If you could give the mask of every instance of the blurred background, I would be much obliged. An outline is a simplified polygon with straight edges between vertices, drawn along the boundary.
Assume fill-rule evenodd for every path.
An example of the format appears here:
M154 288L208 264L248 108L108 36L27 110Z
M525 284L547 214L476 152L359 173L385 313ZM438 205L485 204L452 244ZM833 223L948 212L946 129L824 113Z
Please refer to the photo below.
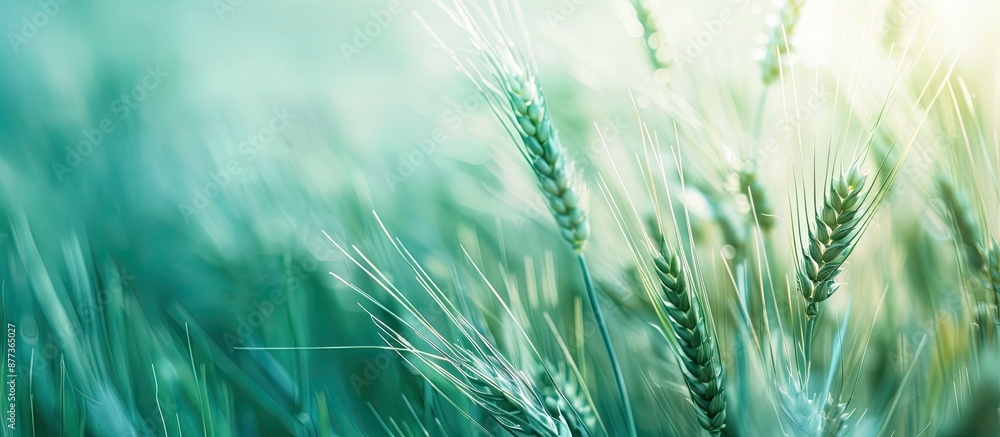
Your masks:
M487 103L420 21L445 41L461 47L464 36L433 2L418 0L364 1L16 1L0 5L0 26L8 41L0 51L0 250L4 322L16 330L15 391L16 429L4 428L5 435L316 435L409 434L411 419L450 404L429 402L429 387L395 353L370 349L313 350L308 347L383 345L368 312L378 309L328 273L332 271L378 297L377 286L335 246L357 246L403 288L416 282L381 227L399 239L429 273L454 287L488 291L463 249L491 283L512 290L548 289L560 297L548 307L564 337L600 344L581 305L575 262L563 248L529 170ZM643 150L638 115L666 143L691 147L692 167L714 168L744 153L760 84L761 39L779 6L763 0L649 1L662 29L652 53L629 0L544 0L522 4L540 77L564 143L590 190L593 271L623 347L640 351L659 335L640 314L644 294L635 290L632 258L605 197L629 192L646 198L637 160ZM940 58L951 63L976 96L985 132L993 132L999 115L1000 54L995 47L1000 4L987 0L809 1L798 26L797 42L800 103L820 95L813 122L834 118L829 103L838 69L876 97L891 38L902 45L915 29L922 57L914 56L916 93ZM879 274L905 276L903 254L879 266L865 261L886 260L896 232L917 232L940 253L950 253L950 230L926 204L894 202L906 222L881 226L857 257L859 291L840 306L876 304L885 285ZM671 420L654 413L662 396L683 398L681 378L656 374L675 370L663 351L624 359L638 388L633 395L646 432L663 428L682 435L694 428L664 426ZM718 213L712 193L726 192L727 179L708 170L685 191L712 284L728 285L721 255L732 242L710 221ZM919 294L893 288L887 304L916 311L885 311L894 326L929 326L938 304L913 304ZM784 194L787 182L782 153L769 153L758 164L764 185ZM775 86L762 137L781 136L780 103L797 100ZM869 380L905 373L906 359L878 353ZM442 428L456 435L474 432L467 419L453 413ZM921 171L900 172L900 180L915 183L917 194L934 188ZM890 337L883 349L912 354L914 340ZM621 434L624 426L615 415L603 419L608 434ZM590 390L613 393L611 378L595 378ZM913 151L928 169L949 159ZM597 400L598 411L617 412L614 395ZM585 364L596 375L608 371L602 355ZM254 346L307 348L287 351L242 350ZM707 152L693 150L708 137L718 140ZM480 308L497 310L495 300L474 298ZM786 198L778 194L775 215L787 213ZM908 284L934 284L947 279L918 277ZM788 247L785 227L774 246ZM655 71L650 56L671 67ZM865 59L865 76L850 69ZM856 318L870 324L870 312Z

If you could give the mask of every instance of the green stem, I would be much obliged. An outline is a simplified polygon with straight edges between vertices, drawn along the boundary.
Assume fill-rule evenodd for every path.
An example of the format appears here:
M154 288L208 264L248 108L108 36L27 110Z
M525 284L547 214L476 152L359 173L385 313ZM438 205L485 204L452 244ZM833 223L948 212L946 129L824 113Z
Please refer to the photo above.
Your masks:
M804 369L807 373L811 362L811 352L813 340L813 333L816 319L818 318L818 314L812 317L807 316L807 320L805 332L804 345Z
M578 257L590 303L604 343L608 352L618 389L620 395L623 403L625 418L630 437L637 437L636 429L633 418L631 406L624 380L611 340L609 332L604 318L584 255L581 252Z

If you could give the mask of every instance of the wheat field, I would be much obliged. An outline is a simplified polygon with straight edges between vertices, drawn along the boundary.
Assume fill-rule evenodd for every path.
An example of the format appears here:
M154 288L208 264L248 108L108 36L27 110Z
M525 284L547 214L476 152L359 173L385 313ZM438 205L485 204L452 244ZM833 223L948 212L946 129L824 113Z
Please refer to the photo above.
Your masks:
M0 18L8 43L0 53L0 285L6 330L2 435L319 436L1000 436L1000 50L1000 4L985 0L712 0L402 0L254 2L230 0L162 2L44 0L3 3Z

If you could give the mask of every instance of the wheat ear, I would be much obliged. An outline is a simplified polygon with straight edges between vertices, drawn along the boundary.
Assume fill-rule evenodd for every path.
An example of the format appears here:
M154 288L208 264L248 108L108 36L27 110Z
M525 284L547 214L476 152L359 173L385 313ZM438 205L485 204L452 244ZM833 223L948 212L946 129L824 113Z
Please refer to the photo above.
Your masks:
M632 0L631 3L636 13L636 17L642 28L643 36L642 34L644 48L654 69L659 70L667 69L670 65L665 36L661 29L653 13L649 4L649 0Z
M986 265L985 253L980 249L983 242L983 236L976 218L974 209L970 207L968 199L952 182L947 176L939 175L937 182L938 193L952 222L953 228L957 234L958 240L965 253L966 259L971 269L978 272Z
M467 349L457 347L455 356L452 357L455 367L464 378L466 394L471 400L482 408L506 430L516 435L524 435L562 437L570 437L569 429L564 419L558 416L551 416L541 402L541 398L530 383L521 375L500 361L489 357L485 360Z
M988 283L993 292L995 299L994 303L997 307L996 319L996 323L1000 325L1000 244L994 238L989 246L985 251L985 260L986 264L985 269Z
M856 163L847 172L833 179L821 209L817 211L813 228L809 230L808 247L803 251L798 280L801 291L807 302L807 315L811 318L817 314L819 303L829 298L842 285L833 281L842 270L842 266L855 245L857 237L862 227L863 214L859 214L859 208L863 204L866 178Z
M977 273L987 288L995 297L993 302L998 306L996 316L1000 324L1000 245L996 240L984 238L979 223L975 215L975 209L970 204L964 193L957 188L948 177L940 175L937 180L938 193L944 204L946 212L950 219L954 230L958 238L958 242L964 251L966 261L971 271Z
M563 417L573 437L581 437L594 435L592 431L597 422L596 414L588 400L583 388L575 377L567 370L565 365L548 367L548 372L541 368L534 379L538 381L541 398L549 414L554 417Z
M583 253L590 230L585 209L572 181L572 174L565 151L559 143L558 135L552 124L542 91L535 78L514 65L508 72L507 91L524 147L522 151L534 170L552 213L560 227L562 236L576 252L590 304L605 345L622 402L629 435L634 437L636 433L631 406L623 374L615 352L607 325L594 288L588 265Z
M677 350L679 359L683 365L682 371L693 402L696 406L698 421L702 428L714 435L718 435L726 425L726 403L725 392L726 372L717 349L714 332L706 319L700 299L693 289L687 285L684 269L678 256L664 243L661 247L659 256L653 259L662 292L662 306L679 346Z
M823 417L818 410L818 403L815 399L811 398L796 384L786 390L777 390L780 396L779 403L783 416L787 419L790 426L794 427L797 432L792 435L816 435L820 430Z
M835 401L831 396L825 405L823 413L823 428L822 437L839 437L847 435L848 427L848 421L852 413L846 411L848 404Z
M762 79L765 86L769 85L779 78L782 65L788 62L788 57L793 49L790 40L801 16L801 10L807 0L787 0L779 11L777 20L770 30L765 48L764 56L761 62L762 70Z
M537 178L550 210L560 228L562 236L578 254L584 250L590 231L586 210L581 203L579 183L574 183L572 170L568 163L567 155L559 139L558 133L553 125L543 92L535 76L523 72L520 68L513 65L504 81L509 102L523 146L522 152L529 163Z
M524 31L521 44L516 44L502 24L505 20L518 19L514 26L523 29L524 25L518 2L488 3L492 12L492 24L476 18L462 2L456 0L451 8L442 3L438 3L469 36L481 59L463 61L454 50L447 49L461 68L487 98L495 114L501 119L512 138L519 139L519 150L534 172L549 208L560 229L561 236L576 252L588 298L609 357L623 406L629 436L637 435L625 382L596 293L586 260L583 254L590 232L583 185L575 180L568 156L560 141L542 90L537 78L535 62L530 54L531 45ZM447 47L427 24L423 23L442 46ZM478 8L480 18L489 18Z
M525 31L522 40L515 41L504 25L505 21L514 21L513 28L523 28L518 2L498 4L492 0L488 2L491 15L476 7L474 14L462 1L454 0L450 7L443 2L436 2L469 37L477 57L468 58L449 47L418 14L417 18L445 50L484 96L495 114L499 117L509 135L519 143L519 150L534 172L549 208L559 227L562 238L578 253L582 253L590 233L585 204L585 188L575 177L566 152L561 142L536 73L537 68L530 52L530 42Z

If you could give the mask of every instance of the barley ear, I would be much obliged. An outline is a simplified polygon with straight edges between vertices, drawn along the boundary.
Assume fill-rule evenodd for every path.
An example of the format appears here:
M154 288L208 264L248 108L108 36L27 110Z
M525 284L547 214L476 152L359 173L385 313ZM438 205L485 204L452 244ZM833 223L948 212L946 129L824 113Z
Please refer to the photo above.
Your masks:
M700 298L688 284L685 278L685 271L677 254L663 243L659 255L653 260L662 293L661 304L678 344L677 353L691 398L696 407L698 421L702 428L714 435L718 435L725 426L726 418L726 401L725 392L726 372L718 351L713 330L706 319Z

